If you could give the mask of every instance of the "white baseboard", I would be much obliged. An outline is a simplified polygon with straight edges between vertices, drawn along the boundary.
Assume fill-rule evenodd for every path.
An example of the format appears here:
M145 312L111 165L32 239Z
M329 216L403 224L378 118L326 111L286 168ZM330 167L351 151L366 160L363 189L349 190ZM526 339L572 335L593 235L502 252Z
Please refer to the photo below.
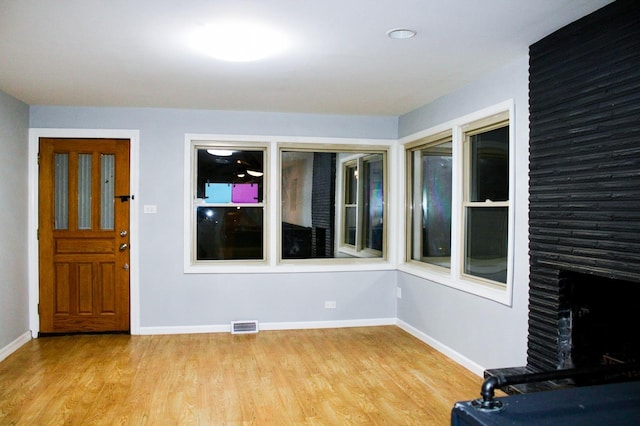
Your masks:
M307 329L330 328L363 327L389 325L396 325L396 318L383 318L381 319L374 319L352 320L330 321L290 322L259 322L259 330L286 330ZM137 334L142 335L184 334L188 334L230 332L230 323L223 325L183 326L157 327L140 327Z
M396 325L396 318L382 318L380 319L350 320L334 321L323 321L301 322L285 322L279 323L275 322L269 323L260 323L260 330L285 330L308 329L333 328L364 327L391 325Z
M444 344L403 321L397 319L397 326L447 356L449 358L466 368L478 376L483 377L486 368L481 366Z
M3 348L0 348L0 362L6 358L25 344L30 341L32 337L30 331L27 331L16 339Z
M228 325L211 325L189 326L177 326L155 327L139 327L136 334L141 335L159 335L182 334L198 334L211 333L230 332L230 324Z

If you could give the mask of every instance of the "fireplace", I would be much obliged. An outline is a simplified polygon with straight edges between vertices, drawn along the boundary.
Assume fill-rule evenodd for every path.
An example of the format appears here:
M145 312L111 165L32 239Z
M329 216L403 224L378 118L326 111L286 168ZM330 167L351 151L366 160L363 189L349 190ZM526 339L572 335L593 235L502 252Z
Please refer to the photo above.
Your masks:
M619 0L555 32L530 47L530 78L529 239L530 255L528 369L534 371L548 371L622 360L619 352L637 352L638 331L633 329L633 324L639 323L640 265L640 113L640 28L640 7L633 1Z
M567 358L569 368L579 368L610 364L631 363L640 361L640 332L637 327L640 322L640 285L631 281L615 280L588 274L567 272L561 273L562 291L567 295L561 295L561 300L566 300L566 306L561 307L562 325L568 329L559 331L559 335L567 336L566 349L570 354Z
M529 277L529 319L527 364L515 373L545 372L610 363L637 361L640 334L635 325L640 323L640 159L640 28L640 7L635 0L618 0L546 37L530 47L529 235L530 272Z

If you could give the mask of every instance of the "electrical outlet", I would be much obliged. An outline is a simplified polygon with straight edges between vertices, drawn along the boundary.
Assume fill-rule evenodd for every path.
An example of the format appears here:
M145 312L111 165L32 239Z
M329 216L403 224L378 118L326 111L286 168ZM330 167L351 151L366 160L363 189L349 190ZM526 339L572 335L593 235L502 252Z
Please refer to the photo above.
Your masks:
M402 288L398 287L397 290L397 298L400 299L402 298Z
M324 304L325 309L336 309L336 301L325 301Z

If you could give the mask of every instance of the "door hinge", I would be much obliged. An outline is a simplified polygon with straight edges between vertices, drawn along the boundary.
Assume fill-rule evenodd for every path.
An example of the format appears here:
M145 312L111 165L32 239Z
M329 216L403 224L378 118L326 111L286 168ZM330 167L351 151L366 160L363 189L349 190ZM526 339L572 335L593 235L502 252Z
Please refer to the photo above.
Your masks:
M39 229L37 229L37 240L39 240Z
M37 156L37 164L39 167L40 163L40 154L38 151Z
M37 307L37 312L39 316L40 314L40 305L38 302Z

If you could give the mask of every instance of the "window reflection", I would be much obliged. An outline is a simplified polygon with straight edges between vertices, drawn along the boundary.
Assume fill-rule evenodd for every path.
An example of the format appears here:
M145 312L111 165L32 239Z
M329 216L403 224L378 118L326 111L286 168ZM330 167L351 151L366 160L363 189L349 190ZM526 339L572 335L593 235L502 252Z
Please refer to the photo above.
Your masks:
M382 156L378 155L374 155L363 160L364 171L363 176L364 180L363 189L363 205L364 209L363 220L364 247L367 249L381 251L383 246L383 212L384 208L383 199L383 165Z
M384 152L348 151L321 151L282 149L281 154L281 259L349 258L368 257L379 258L383 256L384 238Z
M261 260L265 259L264 246L264 161L265 153L264 149L229 147L201 146L196 149L197 170L194 206L195 210L196 243L195 260Z
M411 202L413 207L411 211L412 230L411 235L411 259L443 267L450 268L451 260L452 190L452 145L450 139L425 146L420 146L410 152L409 163L412 183Z

